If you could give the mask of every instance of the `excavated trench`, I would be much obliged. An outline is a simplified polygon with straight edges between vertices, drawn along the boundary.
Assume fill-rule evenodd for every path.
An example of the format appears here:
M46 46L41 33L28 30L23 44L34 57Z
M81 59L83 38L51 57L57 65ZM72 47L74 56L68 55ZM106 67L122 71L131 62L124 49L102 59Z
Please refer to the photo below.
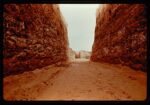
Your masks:
M5 100L145 100L147 96L147 77L146 73L147 69L147 41L146 13L145 6L141 4L105 4L97 9L96 14L95 38L92 49L90 60L75 59L74 62L70 62L68 37L67 30L67 26L63 16L60 11L58 4L5 4L3 16L4 21L3 25L4 29L3 50L3 73L5 77L3 79L3 96Z

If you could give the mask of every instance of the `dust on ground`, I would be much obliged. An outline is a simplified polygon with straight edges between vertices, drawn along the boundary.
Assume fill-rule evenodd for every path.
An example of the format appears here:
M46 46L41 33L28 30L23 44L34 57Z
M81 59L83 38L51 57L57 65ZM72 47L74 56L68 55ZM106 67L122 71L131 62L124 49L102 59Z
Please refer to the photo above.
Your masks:
M77 59L76 61L72 62L71 62L70 66L66 67L47 66L40 69L35 69L37 70L25 72L21 74L8 76L3 79L3 87L4 99L7 100L145 100L147 96L147 74L144 72L140 71L136 71L132 69L125 66L109 64L105 63L100 63L92 62L88 60L84 59Z

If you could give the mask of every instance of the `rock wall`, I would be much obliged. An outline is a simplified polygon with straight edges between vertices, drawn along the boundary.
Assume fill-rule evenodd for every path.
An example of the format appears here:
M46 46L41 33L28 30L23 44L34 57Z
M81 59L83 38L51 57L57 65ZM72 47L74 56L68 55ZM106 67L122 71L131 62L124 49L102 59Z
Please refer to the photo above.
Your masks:
M27 70L31 70L59 62L63 62L62 61L66 62L68 59L68 46L67 29L66 24L62 15L59 8L59 5L51 4L5 4L4 7L3 18L4 20L3 25L4 29L3 48L3 53L4 59L3 57L4 75L5 75L22 72Z
M69 61L74 61L75 59L75 55L76 53L73 49L69 48Z
M99 7L96 13L96 20L95 37L94 44L93 44L91 60L93 61L100 62L117 63L129 66L135 69L146 70L147 60L147 34L146 13L146 9L145 5L141 4L104 4L103 7Z

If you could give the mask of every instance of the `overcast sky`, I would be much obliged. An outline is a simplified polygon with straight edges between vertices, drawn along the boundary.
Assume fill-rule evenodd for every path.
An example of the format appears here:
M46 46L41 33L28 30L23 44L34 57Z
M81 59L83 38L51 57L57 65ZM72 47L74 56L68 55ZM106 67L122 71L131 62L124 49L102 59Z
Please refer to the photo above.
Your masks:
M69 44L70 48L71 48L76 51L83 50L90 51L92 50L92 46L94 39L94 34L96 22L96 9L98 8L99 4L60 4L60 9L64 17L66 22L68 25L67 30L68 28L68 32Z

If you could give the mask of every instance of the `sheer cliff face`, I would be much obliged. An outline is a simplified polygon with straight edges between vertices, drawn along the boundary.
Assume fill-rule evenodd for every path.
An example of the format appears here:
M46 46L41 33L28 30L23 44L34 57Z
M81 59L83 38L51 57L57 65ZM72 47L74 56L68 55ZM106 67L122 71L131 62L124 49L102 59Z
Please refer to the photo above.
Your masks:
M67 32L67 28L59 9L59 5L41 4L8 4L4 5L4 11L3 15L4 21L3 25L4 29L4 36L3 43L4 47L3 52L4 57L3 61L4 67L4 74L8 74L17 72L21 72L27 70L29 70L45 66L51 64L68 60L67 55L68 43Z
M74 61L75 59L75 54L76 52L71 48L69 48L68 57L69 55L69 61Z
M105 4L105 5L97 10L97 14L95 33L95 38L92 50L92 54L91 59L92 61L103 62L114 63L118 63L129 66L132 68L137 69L146 70L147 58L147 44L146 40L147 34L146 35L147 30L146 19L146 13L145 6L141 4Z

